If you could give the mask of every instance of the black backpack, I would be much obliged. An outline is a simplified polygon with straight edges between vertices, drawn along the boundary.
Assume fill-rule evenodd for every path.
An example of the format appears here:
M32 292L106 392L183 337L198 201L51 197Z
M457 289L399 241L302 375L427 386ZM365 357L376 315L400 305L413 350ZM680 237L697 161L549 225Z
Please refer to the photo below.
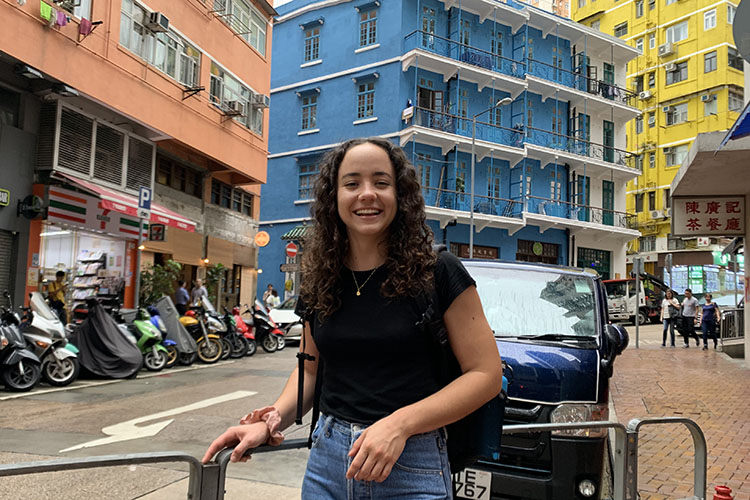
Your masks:
M447 444L451 473L457 473L481 459L494 460L499 459L506 397L504 390L477 410L456 422L446 426L448 437ZM435 286L430 294L426 294L416 297L417 306L422 313L417 325L425 337L427 348L433 350L437 362L435 368L439 383L442 388L463 374L458 362L450 347L447 330L440 314L439 299ZM312 434L319 417L319 404L322 385L323 360L321 356L318 363L312 413L312 420L308 442L308 448L312 447ZM315 360L314 356L306 354L303 343L303 352L298 353L298 394L296 424L302 425L302 394L304 386L304 360ZM433 247L437 253L446 250L444 245ZM314 325L314 317L310 317L310 326Z

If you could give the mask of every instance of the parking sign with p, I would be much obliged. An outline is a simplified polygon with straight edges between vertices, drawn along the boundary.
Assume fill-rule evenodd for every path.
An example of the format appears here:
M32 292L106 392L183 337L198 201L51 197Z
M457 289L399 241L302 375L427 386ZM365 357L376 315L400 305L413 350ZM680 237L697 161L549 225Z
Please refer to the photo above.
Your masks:
M152 195L152 189L145 187L141 187L139 193L138 217L146 219L150 218L151 205Z

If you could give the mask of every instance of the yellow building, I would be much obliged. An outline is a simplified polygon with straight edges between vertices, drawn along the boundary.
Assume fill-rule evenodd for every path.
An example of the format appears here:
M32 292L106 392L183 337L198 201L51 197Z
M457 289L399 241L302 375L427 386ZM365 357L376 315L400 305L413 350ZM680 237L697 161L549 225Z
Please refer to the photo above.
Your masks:
M639 253L646 258L648 271L657 272L663 265L666 252L674 253L674 264L713 264L711 251L716 249L717 241L671 239L670 234L670 185L693 141L699 133L729 129L743 107L743 62L734 44L731 28L737 5L727 1L701 0L571 0L571 19L621 38L642 51L642 55L628 63L627 78L629 87L639 93L638 105L644 114L628 123L627 134L628 150L636 154L635 163L643 174L627 184L627 211L637 213L642 237L630 243L629 254Z

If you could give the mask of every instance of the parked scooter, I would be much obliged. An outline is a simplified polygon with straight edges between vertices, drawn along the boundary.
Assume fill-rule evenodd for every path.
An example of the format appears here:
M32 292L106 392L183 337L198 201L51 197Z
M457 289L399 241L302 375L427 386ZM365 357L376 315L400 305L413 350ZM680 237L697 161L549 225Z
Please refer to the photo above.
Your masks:
M0 344L4 346L0 352L0 377L8 390L20 392L30 390L38 384L41 378L41 362L38 356L30 349L15 323L12 310L1 308L0 313Z
M248 340L239 332L235 319L231 312L225 306L223 307L224 313L222 320L227 326L227 337L231 345L231 352L230 357L235 358L240 358L245 356L250 348Z
M253 324L257 341L265 351L271 353L283 349L285 345L284 334L277 326L275 322L269 317L264 306L260 301L256 300L252 312Z
M136 345L142 354L145 367L150 371L159 371L165 368L167 363L168 355L167 349L161 344L162 338L162 334L160 330L151 323L151 316L143 307L137 310L133 309L120 309L118 315L126 326L130 333L135 337Z
M163 296L153 304L157 310L162 323L166 326L167 332L164 339L175 342L178 355L177 363L181 365L190 365L198 359L198 347L196 342L189 333L180 321L180 316L174 304L169 296Z
M248 319L251 325L248 325L241 315L239 306L232 307L232 313L237 331L240 334L245 338L248 344L248 350L246 354L248 356L254 355L257 350L257 344L255 338L252 319Z
M175 341L167 338L167 329L165 324L161 318L158 309L154 306L148 306L147 310L150 315L150 321L160 332L162 336L162 344L165 348L167 352L167 359L166 368L171 368L177 363L179 356Z
M179 321L186 329L191 336L197 343L198 348L197 352L199 359L205 363L214 363L220 360L223 352L223 346L220 337L212 332L210 335L203 320L203 313L201 307L189 309L184 316L180 317Z

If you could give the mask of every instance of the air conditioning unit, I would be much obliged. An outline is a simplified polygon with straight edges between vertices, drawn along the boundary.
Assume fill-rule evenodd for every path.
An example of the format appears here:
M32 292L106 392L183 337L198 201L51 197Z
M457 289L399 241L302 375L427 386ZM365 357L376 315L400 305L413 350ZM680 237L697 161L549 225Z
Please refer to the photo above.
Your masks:
M663 147L663 152L666 156L667 155L671 154L672 150L672 148L670 147L665 147L664 149Z
M674 47L672 43L664 43L666 44L659 45L658 48L658 53L659 57L664 57L669 56L674 54Z
M713 94L705 94L701 96L701 101L704 102L711 102L715 100L716 96Z
M665 71L670 72L676 70L677 66L677 64L675 63L668 63L664 65Z
M660 210L651 210L650 213L650 218L653 219L659 219L664 218L664 212Z
M224 114L228 116L245 116L245 104L240 101L233 100L231 101L225 101L223 107Z
M160 12L152 12L149 17L149 21L145 24L147 28L154 32L167 32L169 29L169 19L165 15Z
M666 217L670 217L671 215L671 208L666 208L664 211L664 216Z
M652 96L652 95L651 91L647 91L641 91L639 94L639 99L644 100L650 99Z
M662 110L665 113L669 113L673 111L673 107L671 106L664 106L663 105Z
M251 100L251 104L258 107L268 108L270 105L270 97L266 95L262 94L256 94L258 93L252 95Z

